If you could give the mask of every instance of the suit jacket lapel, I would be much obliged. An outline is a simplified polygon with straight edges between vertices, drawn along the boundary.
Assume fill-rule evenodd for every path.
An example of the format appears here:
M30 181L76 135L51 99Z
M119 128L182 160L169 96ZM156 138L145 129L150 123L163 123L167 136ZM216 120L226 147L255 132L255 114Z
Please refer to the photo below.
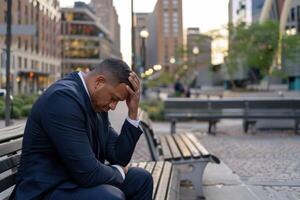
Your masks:
M82 82L82 81L77 72L73 72L75 73L71 73L71 75L78 84L80 89L80 93L83 94L84 100L84 104L87 110L87 122L88 120L87 126L91 128L88 131L88 135L93 151L95 155L99 160L99 161L104 162L105 158L105 143L104 128L102 118L99 113L94 112L94 111L91 104L89 95L87 93Z

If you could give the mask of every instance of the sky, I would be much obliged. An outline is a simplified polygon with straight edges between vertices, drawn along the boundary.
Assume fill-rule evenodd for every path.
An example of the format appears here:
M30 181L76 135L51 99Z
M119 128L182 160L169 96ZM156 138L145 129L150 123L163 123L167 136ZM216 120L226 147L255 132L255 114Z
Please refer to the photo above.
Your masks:
M229 0L182 0L183 4L183 28L185 29L188 27L200 27L200 32L204 33L210 30L219 28L226 24L228 20L228 4ZM124 59L129 65L131 62L131 6L130 4L131 0L112 0L117 10L119 17L119 22L121 26L121 51ZM157 0L134 0L134 12L152 12L155 4ZM60 0L62 7L70 6L74 5L75 0ZM80 0L87 3L91 0Z

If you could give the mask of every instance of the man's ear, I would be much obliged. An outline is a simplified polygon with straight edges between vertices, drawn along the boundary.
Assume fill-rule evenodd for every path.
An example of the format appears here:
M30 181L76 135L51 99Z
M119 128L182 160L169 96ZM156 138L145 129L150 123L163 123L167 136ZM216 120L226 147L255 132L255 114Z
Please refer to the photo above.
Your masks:
M95 87L98 87L105 83L106 83L106 78L102 75L97 75L95 79Z

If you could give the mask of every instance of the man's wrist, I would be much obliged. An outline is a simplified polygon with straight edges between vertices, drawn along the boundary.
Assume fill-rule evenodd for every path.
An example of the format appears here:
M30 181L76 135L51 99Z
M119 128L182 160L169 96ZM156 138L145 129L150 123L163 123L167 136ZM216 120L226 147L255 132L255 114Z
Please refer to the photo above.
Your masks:
M123 179L124 181L125 179L125 173L121 166L117 165L112 165L112 167L116 168L120 173Z
M133 120L137 120L138 118L138 112L137 111L135 112L128 112L128 117Z
M129 116L126 118L128 122L137 128L139 127L140 120L139 122L139 120L135 120L131 119Z

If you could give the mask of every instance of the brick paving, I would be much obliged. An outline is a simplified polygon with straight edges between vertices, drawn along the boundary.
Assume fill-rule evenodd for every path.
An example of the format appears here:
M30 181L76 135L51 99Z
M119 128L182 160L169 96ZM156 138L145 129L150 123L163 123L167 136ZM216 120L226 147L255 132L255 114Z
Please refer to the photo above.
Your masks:
M254 135L248 135L242 134L241 126L228 126L219 127L221 133L214 136L199 134L198 135L204 145L212 152L220 157L245 183L253 188L253 191L260 191L262 196L266 199L285 200L300 200L300 136L294 135L293 131L278 131L274 130L264 131L260 131L256 130Z

